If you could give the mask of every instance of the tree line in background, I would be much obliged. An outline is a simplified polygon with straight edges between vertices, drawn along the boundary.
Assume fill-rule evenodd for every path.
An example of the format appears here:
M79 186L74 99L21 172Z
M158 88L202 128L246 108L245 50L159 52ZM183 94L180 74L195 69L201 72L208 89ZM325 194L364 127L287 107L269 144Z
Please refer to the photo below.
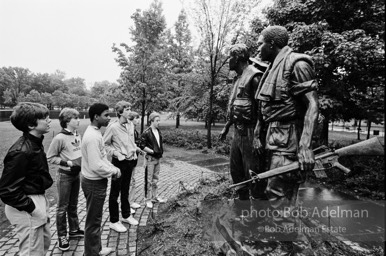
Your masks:
M11 107L22 101L37 102L46 105L50 110L57 109L61 109L65 107L72 107L81 110L87 110L90 105L96 102L102 102L106 103L115 102L115 95L113 95L116 88L119 87L117 83L111 83L107 81L96 82L91 89L87 89L83 78L72 78L66 79L65 73L58 70L54 74L43 73L45 74L31 72L30 69L18 67L2 67L0 70L0 104L1 108Z
M379 123L383 121L384 105L385 66L384 59L384 19L385 7L382 0L343 0L339 1L327 0L275 0L274 5L264 10L263 17L256 15L260 2L255 0L187 0L173 27L167 30L161 2L154 0L147 10L138 10L130 16L134 23L130 30L132 44L120 43L111 47L116 56L116 61L122 71L116 84L105 81L97 83L88 91L82 78L65 79L65 73L58 71L54 74L33 74L27 68L0 68L0 105L11 106L22 100L37 101L47 105L51 108L69 106L85 109L91 104L97 101L113 106L118 101L124 99L134 103L133 107L141 113L143 122L146 115L152 111L172 111L176 117L176 124L178 128L180 115L192 119L205 120L207 130L207 147L211 147L211 126L215 121L225 119L232 78L235 74L228 69L228 47L235 43L246 43L250 48L252 57L257 54L256 41L262 29L268 25L283 25L290 31L290 45L295 51L311 55L316 64L321 111L324 117L323 141L328 141L328 121L357 119L359 128L362 120L366 120L369 130L372 123ZM196 30L198 41L193 43L191 28Z

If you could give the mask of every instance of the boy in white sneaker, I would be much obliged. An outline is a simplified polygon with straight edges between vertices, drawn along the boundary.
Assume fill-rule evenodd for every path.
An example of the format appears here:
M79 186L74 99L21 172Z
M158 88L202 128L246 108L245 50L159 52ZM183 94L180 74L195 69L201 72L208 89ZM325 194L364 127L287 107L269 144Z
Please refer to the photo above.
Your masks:
M107 127L103 137L107 152L112 156L112 164L120 169L122 174L120 178L116 178L112 177L110 191L109 200L110 224L110 228L118 232L126 232L127 230L125 226L119 221L119 205L117 200L120 194L121 204L121 213L123 218L122 221L130 224L131 225L138 225L138 221L132 216L128 196L132 172L136 164L137 157L136 152L137 148L133 136L129 136L127 120L131 107L130 103L124 101L120 101L114 106L118 117L118 121L112 123Z
M56 182L58 191L58 198L56 218L57 233L59 241L58 249L65 251L70 248L68 239L67 238L67 219L69 226L69 238L84 237L84 231L79 228L79 222L77 210L78 201L80 186L80 179L79 174L81 170L81 136L77 131L80 122L79 117L79 113L76 109L70 108L64 108L59 115L59 121L62 128L61 132L54 137L47 152L47 158L50 163L58 165L59 167L56 178Z
M149 209L153 207L153 201L162 203L166 202L166 200L158 196L157 192L160 168L160 158L162 158L163 153L163 149L162 136L160 130L158 129L160 121L160 114L154 112L149 115L150 126L142 133L141 137L141 141L140 148L147 153L146 157L145 182L145 189L146 205Z

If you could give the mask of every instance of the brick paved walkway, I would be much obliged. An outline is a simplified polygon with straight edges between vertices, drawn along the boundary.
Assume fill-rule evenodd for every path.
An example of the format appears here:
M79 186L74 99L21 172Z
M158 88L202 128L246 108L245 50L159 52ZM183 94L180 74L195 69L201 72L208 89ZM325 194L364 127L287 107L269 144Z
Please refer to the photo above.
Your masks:
M171 159L166 159L161 164L161 170L159 184L159 196L169 199L178 194L180 188L179 183L181 181L190 186L194 185L200 178L206 178L215 174L208 169L177 160ZM109 255L113 256L124 255L136 256L136 252L137 230L138 226L132 226L126 223L122 223L128 228L128 232L122 233L117 233L109 228L108 194L104 206L102 226L102 246L115 248L114 252ZM56 210L56 204L50 208L51 226L51 232L52 238L50 247L47 255L55 255L78 256L83 255L84 247L84 239L74 239L70 240L70 249L65 252L60 251L58 247L55 216ZM153 209L146 208L144 205L144 171L143 167L139 166L136 172L135 177L137 182L136 187L136 201L143 206L137 210L134 216L139 222L139 226L146 226L148 218L151 214L156 214L159 204L155 203ZM0 255L14 256L18 255L18 240L11 224L8 228L8 233L0 239ZM86 203L82 190L79 195L79 199L78 210L81 229L84 228L85 217L86 213ZM7 230L2 231L7 232Z

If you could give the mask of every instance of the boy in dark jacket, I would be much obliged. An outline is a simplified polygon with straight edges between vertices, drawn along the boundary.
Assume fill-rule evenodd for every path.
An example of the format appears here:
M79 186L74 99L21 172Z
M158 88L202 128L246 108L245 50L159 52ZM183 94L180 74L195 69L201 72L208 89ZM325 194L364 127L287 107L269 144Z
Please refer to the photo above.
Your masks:
M19 104L15 107L11 116L11 122L17 129L23 132L23 135L12 145L4 159L4 168L0 182L0 198L5 204L5 213L11 224L16 225L16 230L19 241L19 255L40 256L46 254L50 245L51 238L49 220L49 202L45 196L45 191L53 184L53 180L50 175L46 155L42 143L44 138L43 134L48 133L50 128L50 124L49 111L45 106L37 103L24 102Z
M157 192L160 169L160 158L162 158L163 152L163 148L162 137L161 133L158 128L160 121L160 114L154 112L149 115L150 126L142 133L141 138L141 143L140 148L147 153L146 157L145 182L145 197L146 205L149 209L153 207L153 201L163 203L167 201L157 196Z

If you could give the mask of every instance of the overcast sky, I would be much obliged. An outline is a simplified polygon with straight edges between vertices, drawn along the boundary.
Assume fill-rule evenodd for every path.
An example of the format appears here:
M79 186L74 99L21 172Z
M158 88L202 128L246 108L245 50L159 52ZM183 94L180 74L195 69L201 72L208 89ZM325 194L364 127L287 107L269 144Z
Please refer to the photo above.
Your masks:
M53 73L57 70L65 72L66 78L79 77L86 79L86 86L90 87L96 82L107 80L114 83L119 77L120 69L114 59L116 55L111 50L113 43L119 44L123 42L130 43L129 29L133 24L130 16L138 9L147 10L153 0L0 0L0 67L18 67L27 68L34 73ZM181 0L161 0L168 28L173 27L182 8ZM263 5L273 0L262 0Z
M128 43L130 39L129 28L132 24L131 16L138 8L143 10L148 9L152 0L0 0L0 67L8 66L28 68L32 73L54 73L56 69L65 72L67 78L74 77L80 77L86 79L86 84L89 88L94 82L106 80L113 82L118 79L120 70L114 59L116 56L111 50L113 43L118 44L122 42ZM182 7L179 0L163 0L163 8L168 27L172 27Z

